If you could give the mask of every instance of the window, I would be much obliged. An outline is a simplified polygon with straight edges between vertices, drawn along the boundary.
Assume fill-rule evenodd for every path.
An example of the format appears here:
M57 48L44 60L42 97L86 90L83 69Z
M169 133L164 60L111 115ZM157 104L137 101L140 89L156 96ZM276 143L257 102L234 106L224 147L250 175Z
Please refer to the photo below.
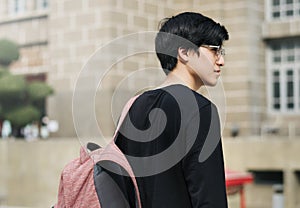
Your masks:
M284 19L296 17L300 17L300 0L267 0L271 3L269 3L271 10L269 11L271 11L269 15L271 16L271 19Z
M9 12L11 15L22 14L26 11L26 0L10 0L9 3Z
M290 40L274 41L270 43L270 53L268 57L268 79L269 99L268 103L270 108L272 112L283 112L300 113L300 39L293 39L295 40Z
M36 9L39 10L47 9L49 6L49 0L36 0Z
M254 176L254 183L259 184L271 184L269 185L278 184L282 184L284 183L283 172L282 170L252 170L248 171L251 172Z

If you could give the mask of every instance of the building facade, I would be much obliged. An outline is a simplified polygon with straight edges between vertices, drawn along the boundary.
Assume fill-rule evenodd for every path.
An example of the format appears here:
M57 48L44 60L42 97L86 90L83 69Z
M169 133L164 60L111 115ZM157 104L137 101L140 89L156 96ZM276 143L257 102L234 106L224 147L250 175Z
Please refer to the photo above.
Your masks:
M278 183L284 184L286 208L300 207L300 181L300 160L296 149L300 135L300 0L214 0L189 1L171 0L164 1L152 0L76 0L0 0L0 38L9 38L20 44L21 58L11 68L13 73L34 77L41 77L53 87L56 93L47 100L47 111L50 119L58 121L59 129L52 137L85 137L94 138L99 136L98 130L101 129L101 142L112 135L117 115L127 98L140 91L157 85L164 77L151 47L153 34L151 31L157 31L158 23L162 18L184 11L197 11L209 16L225 25L230 35L230 40L225 43L226 53L226 64L222 71L222 77L216 92L211 89L202 89L205 94L217 102L221 112L227 166L234 169L252 172L264 182L256 181L247 194L249 207L271 207L273 190L271 186ZM263 154L287 158L291 161L285 163L271 157L259 157ZM129 44L143 43L146 50L130 48ZM260 191L262 198L255 201L256 191ZM250 154L249 145L256 150L256 154ZM281 148L291 148L291 153L287 156L286 150ZM93 97L92 104L85 101ZM117 45L120 39L125 45ZM247 159L240 154L248 155ZM79 90L78 86L85 86ZM91 113L88 109L95 109Z

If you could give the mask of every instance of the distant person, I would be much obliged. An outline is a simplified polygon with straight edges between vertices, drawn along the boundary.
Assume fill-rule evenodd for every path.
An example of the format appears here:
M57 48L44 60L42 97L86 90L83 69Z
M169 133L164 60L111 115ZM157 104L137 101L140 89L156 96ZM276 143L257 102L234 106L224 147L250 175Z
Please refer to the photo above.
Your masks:
M1 134L3 139L10 137L12 133L12 127L10 121L6 120L4 120L2 125Z

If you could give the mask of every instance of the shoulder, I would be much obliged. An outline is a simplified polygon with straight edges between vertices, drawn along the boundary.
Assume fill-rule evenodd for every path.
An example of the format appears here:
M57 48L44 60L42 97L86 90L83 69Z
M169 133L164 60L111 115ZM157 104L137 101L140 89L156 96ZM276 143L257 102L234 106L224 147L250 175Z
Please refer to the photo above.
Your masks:
M216 106L207 98L197 92L192 90L184 85L176 84L177 85L172 85L161 88L156 89L147 91L140 95L132 107L139 112L141 111L149 113L153 108L159 108L168 113L169 111L169 116L174 117L174 116L179 117L177 116L183 117L187 121L199 114L199 113L203 115L207 113L210 114L210 112L216 110Z
M202 95L197 92L193 90L192 90L186 86L179 84L173 84L175 85L170 85L165 87L147 91L140 95L138 99L139 100L151 100L155 98L158 99L162 99L166 101L176 101L179 103L184 100L186 104L187 103L191 101L196 100L200 108L205 106L211 104L211 101Z

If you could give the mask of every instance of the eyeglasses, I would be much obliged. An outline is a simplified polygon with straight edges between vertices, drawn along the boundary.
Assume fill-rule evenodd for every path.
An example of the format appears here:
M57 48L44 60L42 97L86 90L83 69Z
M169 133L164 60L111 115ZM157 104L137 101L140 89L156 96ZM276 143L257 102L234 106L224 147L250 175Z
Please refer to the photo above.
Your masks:
M199 47L203 47L211 50L215 52L215 54L219 59L222 55L224 58L225 54L225 49L221 47L223 46L210 45L202 45Z

